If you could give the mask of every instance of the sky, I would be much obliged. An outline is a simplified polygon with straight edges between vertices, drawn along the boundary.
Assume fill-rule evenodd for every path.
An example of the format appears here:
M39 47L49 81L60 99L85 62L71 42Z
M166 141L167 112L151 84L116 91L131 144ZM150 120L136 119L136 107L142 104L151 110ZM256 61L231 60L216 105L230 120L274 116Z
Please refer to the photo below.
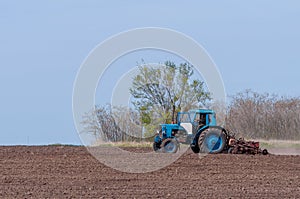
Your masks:
M300 62L299 58L300 48L300 0L245 0L207 1L203 0L183 1L176 0L154 1L140 1L136 0L118 1L89 0L85 1L71 0L20 1L8 0L0 0L0 7L0 114L0 145L17 145L24 144L35 145L61 143L66 144L82 144L74 125L72 109L72 99L73 85L80 66L91 51L101 42L111 36L130 29L148 27L155 27L168 28L188 35L204 47L216 64L223 79L227 95L233 95L248 88L258 92L266 92L295 97L300 96L299 82L300 72ZM149 54L141 54L139 58L143 57L152 61Z

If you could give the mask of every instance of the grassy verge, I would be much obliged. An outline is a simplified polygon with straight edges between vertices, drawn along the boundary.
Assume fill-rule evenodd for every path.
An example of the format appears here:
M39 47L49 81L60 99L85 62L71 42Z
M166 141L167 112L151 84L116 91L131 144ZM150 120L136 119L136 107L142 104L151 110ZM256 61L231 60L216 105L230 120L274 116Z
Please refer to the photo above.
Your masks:
M300 149L300 140L294 141L296 140L259 140L260 144L260 147L263 148L270 148L268 149L275 148L295 148Z
M108 142L110 143L105 143L97 144L97 146L108 146L123 147L134 147L138 148L147 147L152 147L152 143L150 142Z
M281 140L256 140L260 142L260 147L263 148L271 149L274 148L293 148L300 149L300 139L299 141ZM147 147L152 147L152 142L109 142L105 143L99 143L93 146L106 146L125 147L134 147L138 148Z
M84 145L81 145L68 144L54 143L52 144L48 144L48 146L63 146L76 147L80 147Z

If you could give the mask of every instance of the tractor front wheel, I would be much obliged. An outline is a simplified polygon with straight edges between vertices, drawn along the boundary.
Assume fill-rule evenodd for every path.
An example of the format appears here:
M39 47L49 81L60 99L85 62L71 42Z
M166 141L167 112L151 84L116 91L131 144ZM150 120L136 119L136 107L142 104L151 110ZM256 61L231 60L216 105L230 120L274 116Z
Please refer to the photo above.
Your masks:
M163 150L163 152L168 153L176 153L178 151L179 145L178 141L176 139L172 138L167 138L169 139L165 139L162 143L161 146Z

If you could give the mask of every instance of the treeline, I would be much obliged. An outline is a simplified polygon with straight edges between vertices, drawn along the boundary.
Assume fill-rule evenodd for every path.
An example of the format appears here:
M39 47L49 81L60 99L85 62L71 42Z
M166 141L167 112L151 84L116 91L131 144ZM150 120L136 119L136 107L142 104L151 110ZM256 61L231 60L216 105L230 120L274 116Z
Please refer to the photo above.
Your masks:
M274 95L257 93L250 90L246 90L231 97L230 104L226 107L225 124L218 124L223 126L236 134L237 137L243 137L247 139L267 139L300 140L300 98L290 97L283 97ZM89 133L94 135L96 139L115 142L122 141L152 141L155 131L150 133L145 131L145 127L142 127L139 114L135 111L126 107L111 107L110 105L94 107L96 108L84 116L82 124L84 125L84 129L83 133ZM155 129L159 129L159 124L155 124ZM216 111L218 116L218 108L216 107Z
M249 90L237 94L231 98L231 102L227 109L226 120L226 127L239 135L237 136L255 139L269 139L298 140L300 139L300 98L292 97L284 97L275 95L271 95L267 93L262 94Z

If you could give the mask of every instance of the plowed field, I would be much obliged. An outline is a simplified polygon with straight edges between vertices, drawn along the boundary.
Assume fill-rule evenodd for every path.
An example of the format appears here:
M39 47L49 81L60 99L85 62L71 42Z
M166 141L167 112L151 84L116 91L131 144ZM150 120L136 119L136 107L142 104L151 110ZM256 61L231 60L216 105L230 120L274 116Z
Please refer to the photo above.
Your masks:
M259 155L231 155L227 154L209 155L201 159L198 155L188 151L174 163L156 172L138 174L124 173L110 168L97 161L94 157L89 154L85 147L71 146L8 146L0 148L0 198L300 198L300 156L276 155L269 155L265 156Z

